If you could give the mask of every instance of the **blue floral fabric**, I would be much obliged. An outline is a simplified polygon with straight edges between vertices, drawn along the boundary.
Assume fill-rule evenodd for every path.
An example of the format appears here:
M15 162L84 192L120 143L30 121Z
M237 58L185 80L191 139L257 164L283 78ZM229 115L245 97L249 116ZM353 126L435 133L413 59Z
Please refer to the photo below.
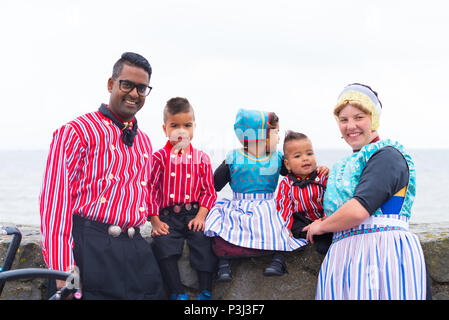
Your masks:
M404 157L409 168L409 180L403 204L398 214L405 217L410 218L412 205L416 194L416 171L411 157L400 143L386 139L365 146L359 151L339 161L333 166L328 179L327 189L324 198L324 209L326 217L331 215L349 200L353 198L355 190L358 184L364 168L366 164L374 153L386 146L391 146L397 149ZM372 215L383 215L382 206Z

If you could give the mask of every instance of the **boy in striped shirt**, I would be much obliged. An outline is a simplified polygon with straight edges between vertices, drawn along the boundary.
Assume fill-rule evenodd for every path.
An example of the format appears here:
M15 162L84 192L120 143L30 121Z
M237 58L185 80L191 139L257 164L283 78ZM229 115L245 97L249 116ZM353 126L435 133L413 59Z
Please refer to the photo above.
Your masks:
M216 268L216 258L211 248L210 238L204 236L205 219L210 209L215 203L217 196L213 182L213 173L209 156L201 150L193 148L190 142L193 137L195 126L194 110L187 99L177 97L169 100L165 106L163 130L169 139L164 147L153 154L152 160L151 189L151 195L153 202L150 220L153 228L153 249L160 265L162 277L170 293L170 299L183 300L188 299L181 282L177 261L181 257L185 239L190 249L190 263L197 272L198 276L200 293L197 298L205 300L211 299L212 276Z

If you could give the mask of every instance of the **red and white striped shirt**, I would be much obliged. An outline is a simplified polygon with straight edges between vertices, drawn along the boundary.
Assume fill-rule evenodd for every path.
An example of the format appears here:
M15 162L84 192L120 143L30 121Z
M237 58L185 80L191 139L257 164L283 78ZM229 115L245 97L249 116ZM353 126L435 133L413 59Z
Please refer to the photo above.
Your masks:
M97 111L79 117L54 132L47 162L39 199L41 220L42 248L45 261L49 268L64 271L74 266L72 230L72 213L89 219L105 223L118 225L124 228L144 225L148 214L147 207L151 196L147 185L151 171L151 158L152 148L149 137L139 130L131 148L123 143L121 130L110 120Z
M307 218L313 221L323 216L323 202L325 190L323 187L315 184L310 184L305 187L301 188L298 186L292 186L293 181L287 175L280 183L276 199L277 207L278 211L287 223L287 227L291 229L293 222L293 213L297 212L300 213ZM316 182L326 186L328 177L318 173L315 183Z
M202 151L194 148L190 144L187 152L176 154L172 153L172 144L168 141L164 148L157 151L153 154L152 161L151 187L152 197L156 205L150 210L150 214L157 215L160 209L178 204L198 202L200 206L210 209L215 203L217 196L214 186L212 167L210 159L208 155Z

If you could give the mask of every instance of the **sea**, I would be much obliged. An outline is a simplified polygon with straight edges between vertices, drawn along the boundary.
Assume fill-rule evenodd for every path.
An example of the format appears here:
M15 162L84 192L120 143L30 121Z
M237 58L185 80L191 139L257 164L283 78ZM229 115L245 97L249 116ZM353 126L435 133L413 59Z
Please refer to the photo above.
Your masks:
M40 226L40 220L38 199L47 156L47 150L0 150L0 225L23 225ZM449 222L449 149L417 149L409 151L414 160L417 174L417 192L412 213L411 223L430 223ZM315 150L318 164L330 167L339 159L350 154L350 150L319 150ZM204 150L212 157L214 170L223 160L227 150ZM218 193L219 198L227 198L232 197L232 192L228 186Z

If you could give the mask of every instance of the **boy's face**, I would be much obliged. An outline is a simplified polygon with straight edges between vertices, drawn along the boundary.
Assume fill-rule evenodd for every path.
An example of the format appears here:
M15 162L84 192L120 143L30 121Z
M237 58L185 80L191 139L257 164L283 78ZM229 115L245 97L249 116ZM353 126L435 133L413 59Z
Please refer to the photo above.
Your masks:
M289 170L298 177L305 178L317 168L316 161L311 142L309 139L301 139L297 140L293 140L289 141L285 144L285 158L284 162L287 169Z
M193 138L195 126L195 122L194 117L192 112L185 112L183 113L179 113L174 115L169 113L167 115L166 121L163 125L164 132L170 141L173 146L179 144L185 144L184 148L188 145Z

